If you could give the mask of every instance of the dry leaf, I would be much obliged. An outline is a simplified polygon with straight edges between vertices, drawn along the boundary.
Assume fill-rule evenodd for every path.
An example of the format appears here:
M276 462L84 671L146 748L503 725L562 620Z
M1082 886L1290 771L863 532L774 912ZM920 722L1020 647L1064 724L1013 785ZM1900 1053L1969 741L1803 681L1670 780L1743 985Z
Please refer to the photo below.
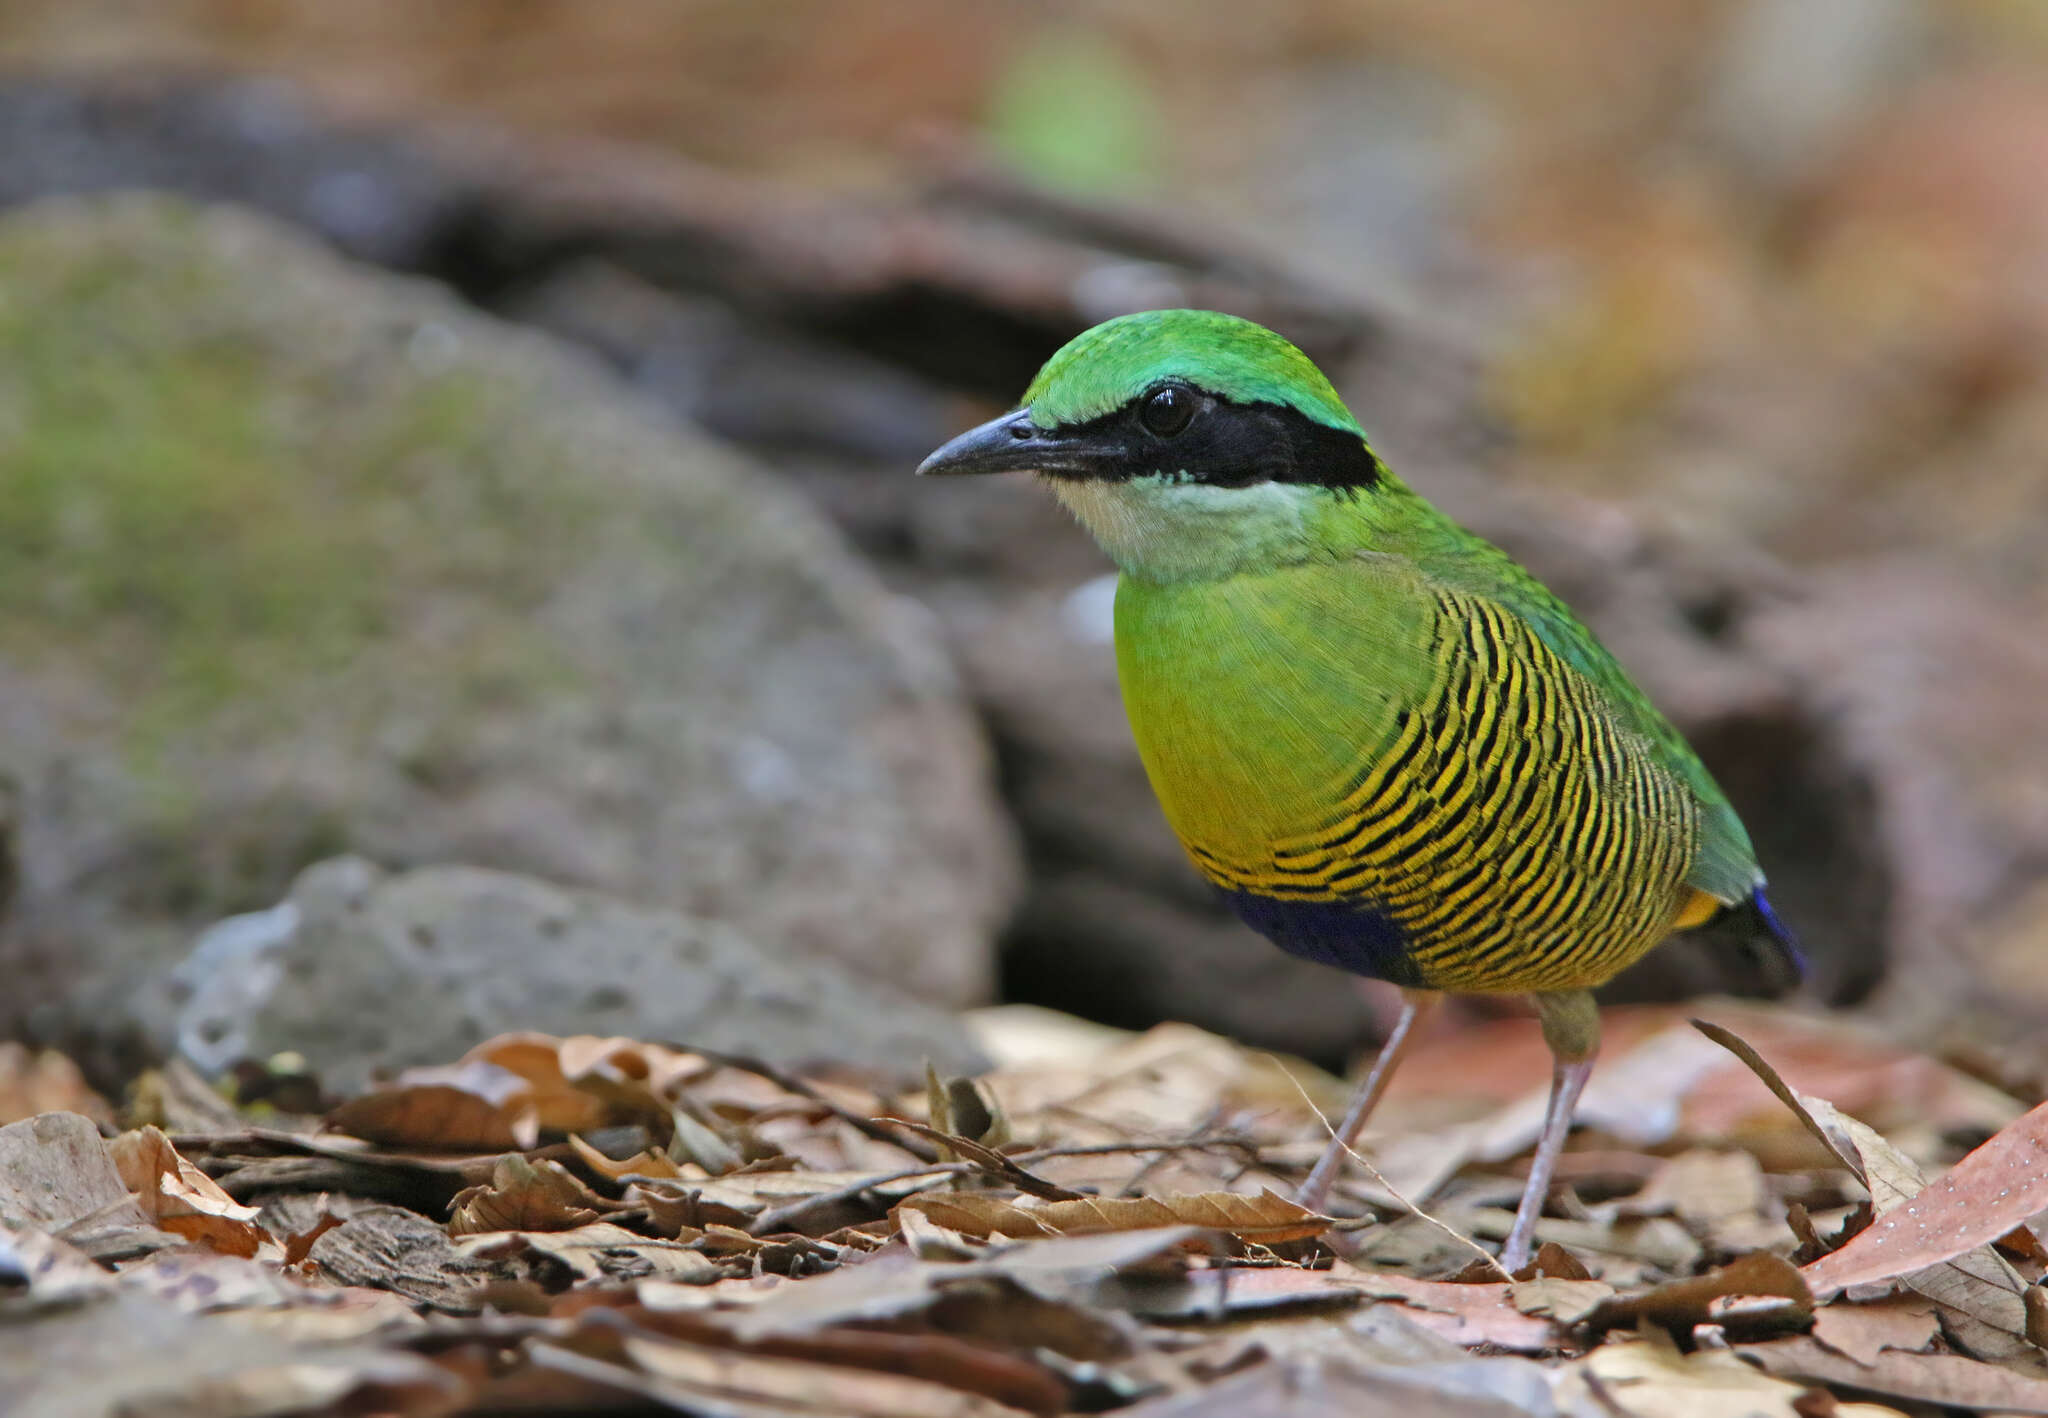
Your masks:
M629 1176L666 1180L681 1178L684 1174L676 1162L665 1154L644 1150L622 1160L608 1157L579 1136L571 1134L567 1140L578 1158L594 1172L613 1181L620 1181Z
M1959 1346L1984 1358L2007 1359L2034 1351L2026 1337L2025 1286L2012 1268L1988 1244L1902 1277L1907 1285L1943 1305L1948 1329ZM1870 1230L1898 1229L1898 1218L1890 1213L1910 1202L1925 1186L1916 1165L1878 1133L1821 1099L1792 1090L1746 1042L1717 1026L1695 1020L1696 1027L1740 1058L1869 1189L1877 1217Z
M730 1272L702 1253L677 1242L647 1237L610 1222L595 1221L563 1231L497 1231L457 1235L457 1251L487 1261L535 1252L554 1258L580 1280L647 1280L695 1286L719 1280Z
M122 1180L151 1222L160 1228L228 1255L253 1257L270 1235L257 1221L260 1209L235 1202L217 1183L177 1153L166 1134L152 1126L118 1136L106 1145Z
M1879 1207L1882 1219L1833 1253L1806 1267L1807 1282L1817 1290L1835 1290L1907 1275L1998 1240L2031 1215L2048 1208L2048 1104L2043 1104L2009 1125L1907 1201L1890 1208Z
M1668 1343L1638 1342L1603 1345L1573 1366L1559 1386L1565 1412L1589 1414L1623 1413L1648 1418L1808 1418L1808 1410L1799 1406L1805 1387L1763 1374L1729 1350L1705 1351L1682 1355ZM1831 1404L1825 1411L1842 1418L1899 1418L1891 1409L1861 1404ZM1596 1390L1586 1383L1588 1374L1600 1385ZM1780 1341L1799 1345L1807 1340Z
M40 1230L14 1226L0 1220L0 1275L5 1275L5 1289L0 1291L0 1313L19 1321L24 1310L13 1302L19 1299L21 1287L26 1286L29 1308L68 1306L105 1294L115 1285L113 1277L80 1250Z
M1614 1287L1598 1281L1561 1279L1547 1277L1511 1283L1507 1288L1508 1300L1520 1311L1529 1315L1551 1319L1562 1325L1577 1324L1591 1314L1599 1305L1615 1296Z
M1929 1348L1939 1332L1939 1320L1933 1302L1916 1294L1905 1294L1865 1304L1838 1302L1824 1306L1816 1312L1812 1337L1864 1365L1874 1364L1879 1354L1888 1348L1915 1353Z
M501 1069L525 1081L526 1089L520 1105L531 1110L538 1127L545 1132L566 1134L604 1126L612 1111L606 1103L570 1081L562 1062L563 1041L544 1033L518 1032L496 1036L471 1048L456 1067L480 1062Z
M1677 1279L1636 1292L1617 1295L1601 1303L1585 1318L1595 1331L1634 1326L1646 1321L1679 1334L1689 1334L1696 1325L1717 1323L1735 1335L1803 1328L1812 1316L1812 1298L1798 1269L1781 1257L1759 1251L1703 1275Z
M82 1115L57 1111L0 1127L0 1217L51 1233L96 1259L138 1254L171 1241L152 1222L130 1192L95 1124Z
M382 1145L430 1150L465 1151L502 1151L533 1146L540 1128L529 1082L519 1074L487 1062L473 1061L448 1067L405 1070L393 1084L344 1103L325 1118L329 1128Z
M1365 1271L1340 1264L1330 1273L1372 1297L1398 1301L1410 1308L1412 1318L1425 1328L1465 1346L1488 1344L1524 1353L1540 1353L1565 1347L1569 1339L1561 1326L1547 1319L1525 1313L1514 1305L1511 1284L1475 1284L1420 1280L1392 1273Z
M1924 1354L1885 1349L1866 1363L1835 1353L1810 1337L1794 1337L1743 1347L1742 1354L1771 1374L1812 1382L1834 1383L1858 1390L1950 1408L1974 1409L1998 1413L2048 1415L2048 1378L2019 1373L2007 1367L1951 1354Z
M565 1231L596 1221L605 1203L557 1163L544 1160L535 1163L514 1154L499 1160L489 1183L465 1189L453 1199L448 1231L452 1237L502 1231Z
M925 1193L898 1204L900 1208L914 1208L939 1225L968 1236L1048 1237L1176 1226L1189 1226L1228 1232L1250 1243L1270 1245L1320 1235L1332 1222L1268 1190L1255 1197L1225 1192L1133 1198L1097 1198L1044 1202L1031 1198L1007 1199L984 1193Z
M654 1312L634 1305L625 1312L637 1328L689 1346L705 1346L728 1351L741 1347L751 1356L828 1364L855 1370L879 1372L934 1383L1036 1414L1065 1410L1070 1390L1044 1365L1015 1352L1012 1344L991 1347L948 1333L900 1333L843 1327L802 1335L777 1335L742 1343L721 1323L720 1316L707 1310Z
M109 1126L115 1118L107 1101L87 1085L81 1072L67 1056L53 1049L33 1050L20 1042L0 1042L0 1126L47 1112L72 1112Z
M1616 1215L1670 1214L1709 1234L1764 1211L1765 1191L1762 1170L1752 1153L1738 1151L1693 1149L1663 1160L1637 1195L1614 1204Z

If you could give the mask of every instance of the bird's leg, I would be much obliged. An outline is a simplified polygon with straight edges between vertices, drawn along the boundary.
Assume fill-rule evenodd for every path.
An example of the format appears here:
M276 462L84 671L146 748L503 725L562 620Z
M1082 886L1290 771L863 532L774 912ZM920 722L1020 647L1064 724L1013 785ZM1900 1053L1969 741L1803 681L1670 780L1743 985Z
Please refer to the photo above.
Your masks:
M1539 993L1532 997L1540 1017L1544 1039L1553 1055L1554 1065L1549 1100L1527 1183L1511 1230L1500 1256L1501 1267L1512 1274L1529 1264L1534 1227L1544 1207L1557 1159L1571 1127L1576 1104L1592 1069L1599 1043L1599 1020L1594 997L1586 990Z
M1355 1092L1342 1122L1296 1196L1297 1203L1310 1211L1320 1211L1336 1178L1353 1145L1384 1092L1396 1068L1414 1038L1418 1024L1442 1002L1440 993L1403 989L1403 1007L1364 1081Z

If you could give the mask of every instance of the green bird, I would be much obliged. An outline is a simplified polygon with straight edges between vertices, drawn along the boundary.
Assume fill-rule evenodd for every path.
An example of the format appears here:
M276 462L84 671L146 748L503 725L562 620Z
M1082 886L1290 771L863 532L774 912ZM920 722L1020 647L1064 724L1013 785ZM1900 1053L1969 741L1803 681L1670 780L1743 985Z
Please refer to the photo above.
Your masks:
M1119 317L1080 334L1045 363L1016 410L951 440L920 465L921 474L1038 472L1119 567L1114 636L1123 698L1141 757L1166 817L1194 863L1248 925L1290 953L1403 987L1404 1010L1299 1198L1318 1209L1423 1016L1446 991L1530 994L1555 1061L1547 1116L1502 1264L1522 1269L1574 1109L1598 1048L1599 1023L1591 992L1675 931L1734 915L1746 938L1796 974L1798 949L1765 900L1764 878L1741 820L1688 744L1568 608L1509 556L1439 513L1389 471L1324 374L1290 342L1254 323L1210 311L1160 310Z

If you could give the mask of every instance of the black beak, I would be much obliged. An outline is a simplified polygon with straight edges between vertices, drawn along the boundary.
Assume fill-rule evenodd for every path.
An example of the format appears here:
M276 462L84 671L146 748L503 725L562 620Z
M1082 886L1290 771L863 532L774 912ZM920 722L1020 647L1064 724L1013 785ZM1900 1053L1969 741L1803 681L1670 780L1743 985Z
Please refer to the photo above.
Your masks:
M1086 441L1039 428L1032 422L1028 409L1006 414L961 434L932 453L917 468L918 475L959 475L1028 471L1086 477L1109 449L1090 446Z

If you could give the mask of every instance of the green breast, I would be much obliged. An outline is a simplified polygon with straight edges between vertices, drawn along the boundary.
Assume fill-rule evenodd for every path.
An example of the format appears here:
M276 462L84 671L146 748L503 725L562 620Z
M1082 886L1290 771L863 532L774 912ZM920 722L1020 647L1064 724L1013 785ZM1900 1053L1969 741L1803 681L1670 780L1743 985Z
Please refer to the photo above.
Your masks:
M1399 558L1366 555L1205 582L1160 584L1127 577L1119 589L1116 639L1125 700L1139 748L1168 820L1204 874L1223 888L1329 919L1328 903L1347 903L1396 925L1422 984L1467 990L1571 989L1603 980L1662 938L1685 899L1701 840L1702 806L1654 738L1635 729L1599 686L1553 650L1525 620L1496 602L1428 580Z

